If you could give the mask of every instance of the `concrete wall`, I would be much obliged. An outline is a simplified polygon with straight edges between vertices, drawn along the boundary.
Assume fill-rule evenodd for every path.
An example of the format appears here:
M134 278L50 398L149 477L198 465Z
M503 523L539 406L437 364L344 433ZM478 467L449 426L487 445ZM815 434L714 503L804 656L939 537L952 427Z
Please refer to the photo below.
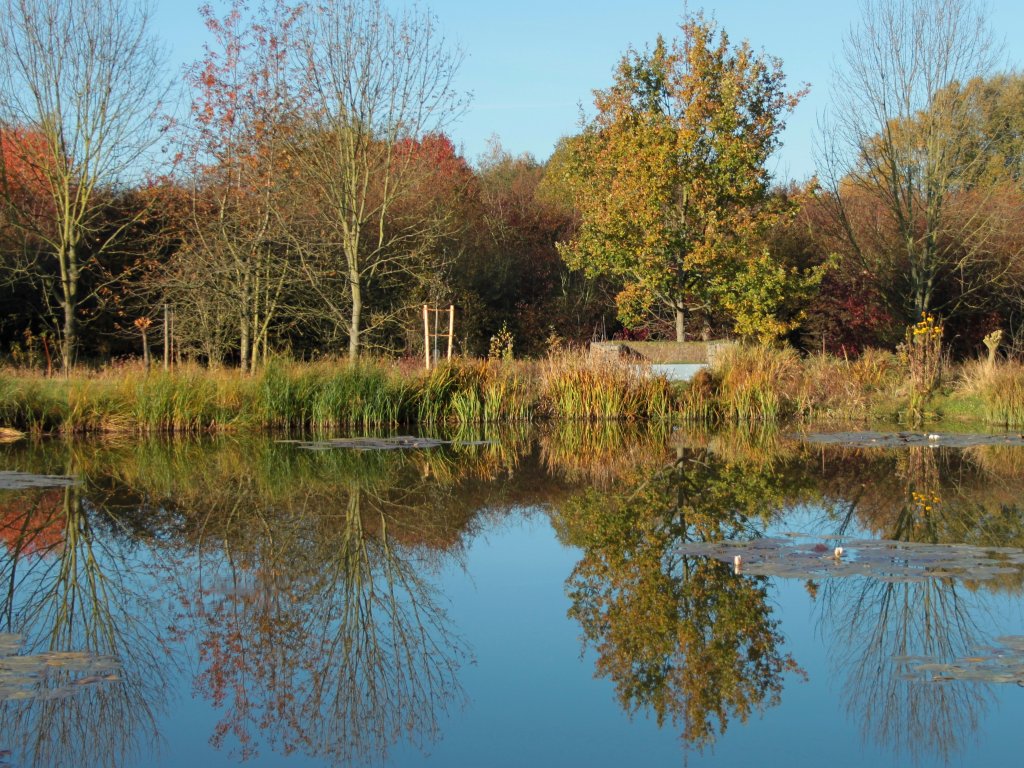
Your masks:
M676 342L660 341L644 342L626 341L592 342L590 348L591 354L609 357L626 357L635 356L657 364L671 364L688 363L693 364L710 363L721 350L736 343L728 340L714 340L707 342L698 341L690 342Z

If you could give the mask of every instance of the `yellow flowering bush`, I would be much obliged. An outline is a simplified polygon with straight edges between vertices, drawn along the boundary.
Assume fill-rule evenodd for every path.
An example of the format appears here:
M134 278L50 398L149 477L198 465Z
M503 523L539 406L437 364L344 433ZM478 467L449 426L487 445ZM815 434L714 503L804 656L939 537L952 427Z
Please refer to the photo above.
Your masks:
M920 321L907 329L904 342L900 347L900 354L907 367L911 384L911 406L916 410L921 406L938 384L941 372L943 356L942 341L944 328L940 320L933 314L924 313Z

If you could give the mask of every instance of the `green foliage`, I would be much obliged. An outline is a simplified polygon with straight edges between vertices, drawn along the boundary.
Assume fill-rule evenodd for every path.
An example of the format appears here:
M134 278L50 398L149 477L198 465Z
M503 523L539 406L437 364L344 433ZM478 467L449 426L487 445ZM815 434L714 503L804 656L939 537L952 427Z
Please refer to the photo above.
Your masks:
M511 360L514 356L514 336L508 328L507 322L503 321L501 327L496 334L491 337L489 347L488 358L492 360Z
M822 278L823 269L814 269L802 274L794 268L785 266L766 252L745 262L727 281L720 276L716 281L723 306L735 320L735 332L742 337L765 344L774 342L797 328L804 316L804 309L814 294Z
M748 43L732 47L726 34L701 15L687 16L681 26L683 40L667 44L660 37L652 51L628 51L619 64L612 87L595 95L596 116L581 135L571 140L563 173L582 217L575 238L559 247L568 264L593 275L614 275L626 286L619 296L620 318L634 325L648 309L661 305L681 313L689 307L707 309L719 303L710 290L714 279L732 272L745 247L782 213L781 199L770 196L766 161L778 146L784 118L802 95L786 93L779 60L754 53Z
M667 721L681 727L683 740L699 747L708 747L733 719L743 720L779 702L785 672L798 670L794 660L780 650L783 639L769 602L766 578L735 575L726 565L701 557L679 556L672 551L679 542L749 539L781 510L786 490L781 476L769 467L759 472L725 462L707 451L684 451L672 465L638 468L621 493L585 492L564 505L556 524L563 540L584 550L567 583L571 616L580 622L585 638L597 651L597 674L612 680L622 707L630 712L651 711L660 725Z

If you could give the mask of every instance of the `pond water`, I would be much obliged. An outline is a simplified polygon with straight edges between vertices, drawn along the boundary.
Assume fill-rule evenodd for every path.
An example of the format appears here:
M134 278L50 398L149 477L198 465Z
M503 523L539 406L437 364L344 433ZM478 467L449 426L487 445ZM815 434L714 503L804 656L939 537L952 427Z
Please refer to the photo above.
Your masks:
M385 766L944 765L1017 764L1024 718L1024 446L994 445L959 448L914 444L852 447L804 442L771 433L705 434L565 425L536 432L460 435L454 443L398 450L313 445L234 437L197 441L40 441L0 447L0 766Z

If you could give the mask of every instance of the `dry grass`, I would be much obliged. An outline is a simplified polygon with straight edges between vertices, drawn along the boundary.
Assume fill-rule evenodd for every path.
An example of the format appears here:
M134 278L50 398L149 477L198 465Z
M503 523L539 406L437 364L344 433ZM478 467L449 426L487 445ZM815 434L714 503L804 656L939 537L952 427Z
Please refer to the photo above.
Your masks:
M673 410L673 399L671 387L665 379L651 374L649 367L632 362L594 358L579 352L562 352L549 356L541 366L540 393L547 413L555 418L594 420L619 419L667 419Z
M979 360L966 363L961 367L957 383L957 391L965 395L977 397L981 401L984 419L990 423L1008 427L1017 427L1024 426L1024 364L1013 361L999 361L991 363Z

